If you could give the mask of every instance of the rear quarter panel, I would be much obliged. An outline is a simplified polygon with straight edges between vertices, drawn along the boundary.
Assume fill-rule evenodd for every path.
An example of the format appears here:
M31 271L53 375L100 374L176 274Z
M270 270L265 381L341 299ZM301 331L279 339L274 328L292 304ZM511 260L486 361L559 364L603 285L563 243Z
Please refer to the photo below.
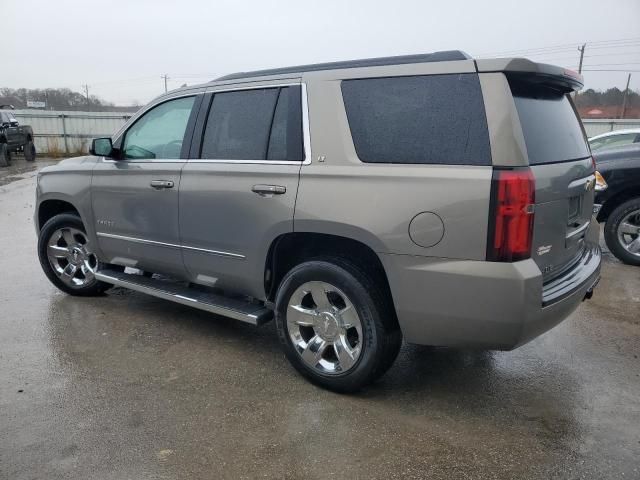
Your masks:
M340 89L341 72L309 73L304 79L307 85L311 132L312 163L301 168L301 177L294 221L294 231L317 232L344 236L363 242L379 253L386 253L472 259L485 259L490 185L492 169L488 166L465 166L386 164L363 163L358 158L353 144ZM422 247L413 242L409 235L409 226L412 219L421 212L434 212L442 221L443 236L434 246ZM406 74L429 74L434 67L436 73L450 73L441 66L422 66L423 70L416 70L414 65ZM399 70L380 71L379 75L397 74ZM365 76L375 76L376 72L368 69ZM351 76L359 76L357 72L351 72Z

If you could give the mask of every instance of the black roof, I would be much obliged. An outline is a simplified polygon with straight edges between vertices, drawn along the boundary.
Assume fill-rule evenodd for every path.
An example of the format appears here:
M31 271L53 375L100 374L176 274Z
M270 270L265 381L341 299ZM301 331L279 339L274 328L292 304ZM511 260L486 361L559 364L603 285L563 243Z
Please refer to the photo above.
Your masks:
M451 50L422 54L372 58L364 59L323 63L305 65L235 73L218 78L214 81L230 80L283 74L340 69L366 67L408 64L433 62L465 60L472 59L469 55L462 51L458 50Z

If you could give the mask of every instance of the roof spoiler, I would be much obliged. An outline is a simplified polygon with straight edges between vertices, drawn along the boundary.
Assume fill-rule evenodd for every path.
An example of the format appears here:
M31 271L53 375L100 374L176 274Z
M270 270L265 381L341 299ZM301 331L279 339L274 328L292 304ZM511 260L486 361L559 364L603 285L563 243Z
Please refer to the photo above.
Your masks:
M566 93L573 91L577 91L583 88L584 82L582 75L572 70L553 65L533 62L527 59L521 58L500 58L494 59L476 60L477 70L479 73L488 72L504 72L509 78L516 79L523 82L545 85L562 91Z

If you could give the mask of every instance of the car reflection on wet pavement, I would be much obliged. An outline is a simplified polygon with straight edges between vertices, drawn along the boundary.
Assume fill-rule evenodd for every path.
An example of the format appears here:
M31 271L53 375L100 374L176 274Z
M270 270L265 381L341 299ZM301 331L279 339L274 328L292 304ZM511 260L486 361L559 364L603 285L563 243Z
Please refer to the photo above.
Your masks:
M42 274L36 254L36 238L32 221L36 169L52 162L41 159L31 165L17 158L12 167L0 170L0 263L3 273L0 286L0 478L20 479L43 478L330 478L640 478L640 269L623 265L606 252L602 279L592 300L584 303L568 320L536 340L512 352L472 352L405 345L394 367L376 384L357 395L336 395L311 385L296 374L281 354L273 324L256 327L117 288L100 298L74 298L57 291Z

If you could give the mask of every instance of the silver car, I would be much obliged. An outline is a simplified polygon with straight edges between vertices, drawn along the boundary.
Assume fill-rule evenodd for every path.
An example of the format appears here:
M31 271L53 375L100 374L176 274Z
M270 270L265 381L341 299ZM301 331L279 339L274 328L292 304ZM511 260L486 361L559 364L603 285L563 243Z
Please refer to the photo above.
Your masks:
M315 383L337 391L354 391L375 380L391 366L403 342L440 346L509 350L525 343L561 322L591 293L599 278L601 256L593 210L594 166L587 141L569 94L582 86L582 77L561 68L520 59L474 60L459 50L429 54L318 64L229 75L203 85L168 92L142 109L113 137L94 140L90 156L66 160L39 172L35 221L39 237L38 254L46 276L60 289L72 295L95 295L117 285L257 325L273 318L286 356L300 373Z

